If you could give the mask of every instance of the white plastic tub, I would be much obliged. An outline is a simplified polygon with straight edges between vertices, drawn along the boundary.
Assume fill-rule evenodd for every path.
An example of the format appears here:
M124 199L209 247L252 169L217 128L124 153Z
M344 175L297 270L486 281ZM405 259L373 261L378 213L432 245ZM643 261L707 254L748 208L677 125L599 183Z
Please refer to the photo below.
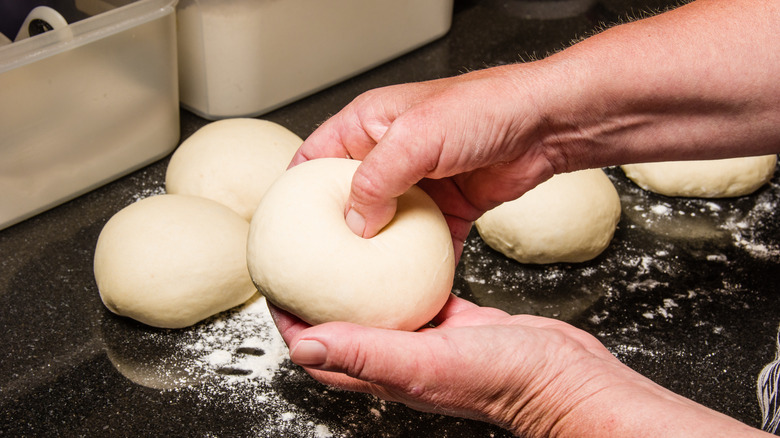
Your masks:
M0 229L4 228L77 196L166 155L176 147L180 134L176 58L175 0L138 0L115 8L117 0L77 0L75 4L83 3L93 10L105 11L58 29L0 47Z
M180 89L182 106L201 116L210 119L259 115L296 100L387 61L444 35L451 26L453 0L181 0L178 5Z

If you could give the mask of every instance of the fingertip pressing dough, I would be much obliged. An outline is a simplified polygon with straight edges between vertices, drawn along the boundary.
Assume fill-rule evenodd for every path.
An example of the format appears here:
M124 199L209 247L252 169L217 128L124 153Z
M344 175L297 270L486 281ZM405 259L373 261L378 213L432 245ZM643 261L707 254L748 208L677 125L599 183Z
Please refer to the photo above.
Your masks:
M286 169L303 140L284 127L270 121L247 118L237 118L217 121L207 124L182 143L172 156L166 172L166 193L183 194L205 197L227 205L249 221L266 190Z
M671 197L688 197L717 198L742 196L752 193L770 180L774 173L777 160L777 155L765 155L767 156L746 157L716 160L663 162L630 164L621 166L627 177L643 189Z
M132 318L148 325L164 328L179 328L189 326L210 316L243 303L256 293L246 266L246 241L249 224L230 208L211 200L193 196L168 194L146 198L126 207L114 215L106 224L99 235L94 258L94 274L102 301L114 313Z
M540 264L563 262L577 263L593 259L607 248L614 234L621 212L621 206L619 196L613 184L601 169L589 169L555 176L515 200L504 203L484 214L475 223L478 232L488 246L521 263Z
M289 170L273 184L261 202L251 222L248 242L247 259L250 273L257 287L269 301L312 324L334 321L344 321L381 328L415 330L430 321L440 310L448 299L453 282L455 266L451 236L444 217L432 199L416 186L399 198L396 216L378 235L370 239L359 238L346 225L344 214L353 175L360 162L346 159L324 158L306 162Z

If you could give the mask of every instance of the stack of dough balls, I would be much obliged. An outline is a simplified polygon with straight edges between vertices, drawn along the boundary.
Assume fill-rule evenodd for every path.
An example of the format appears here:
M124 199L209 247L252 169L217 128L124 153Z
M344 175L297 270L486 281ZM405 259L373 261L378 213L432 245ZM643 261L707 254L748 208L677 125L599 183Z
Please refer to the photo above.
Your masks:
M564 262L577 263L593 259L605 250L612 239L621 215L621 205L619 196L613 184L602 169L589 169L555 176L526 193L518 199L504 203L484 214L475 223L478 232L487 245L505 255L522 263L533 264L543 264Z
M246 263L246 244L251 216L267 189L285 170L302 140L287 129L268 121L253 119L228 119L206 125L181 144L172 157L166 175L166 194L147 198L125 207L107 222L99 236L94 256L94 272L101 299L110 311L155 327L178 328L189 326L215 314L244 303L257 292L250 278Z
M360 162L348 159L324 158L306 162L291 169L278 179L265 195L251 221L247 257L250 273L257 287L269 301L312 324L334 321L344 321L386 329L415 330L432 320L447 301L451 291L455 267L452 239L446 221L434 201L418 187L413 187L398 199L396 214L390 223L373 238L365 239L356 235L348 228L344 216L352 179Z
M736 197L751 194L770 180L774 173L777 161L777 155L760 156L698 161L678 161L630 164L621 166L626 176L643 189L671 197L688 197L715 198Z

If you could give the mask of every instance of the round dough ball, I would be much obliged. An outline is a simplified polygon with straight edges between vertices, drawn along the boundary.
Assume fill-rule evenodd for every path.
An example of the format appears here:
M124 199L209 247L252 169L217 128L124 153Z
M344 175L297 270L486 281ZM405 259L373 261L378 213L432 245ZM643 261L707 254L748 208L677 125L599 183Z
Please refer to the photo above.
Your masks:
M190 196L169 194L147 198L126 207L113 216L103 228L98 239L94 259L94 273L101 298L108 309L117 314L129 317L152 326L166 328L179 328L189 326L210 316L243 303L256 292L246 266L246 242L249 224L229 208L208 199Z
M359 238L347 226L344 215L352 178L360 162L346 159L325 158L305 162L286 172L267 192L251 222L248 243L247 259L250 273L258 289L273 303L312 324L334 321L344 321L381 328L415 330L431 320L445 304L451 291L455 267L451 236L444 217L432 199L416 186L399 198L396 216L378 235L370 239Z
M619 196L613 184L601 169L589 169L555 176L515 200L504 203L484 214L475 223L480 236L492 248L522 263L541 264L564 262L578 263L593 259L606 249L612 238L621 214L621 206Z
M268 188L286 169L303 140L295 134L280 125L269 121L245 118L222 120L205 125L180 145L171 158L166 175L166 193L199 196L214 200L231 208L248 221Z
M671 197L690 197L713 198L734 197L750 194L769 181L773 176L777 160L777 155L699 161L682 161L630 164L621 166L627 177L643 189Z

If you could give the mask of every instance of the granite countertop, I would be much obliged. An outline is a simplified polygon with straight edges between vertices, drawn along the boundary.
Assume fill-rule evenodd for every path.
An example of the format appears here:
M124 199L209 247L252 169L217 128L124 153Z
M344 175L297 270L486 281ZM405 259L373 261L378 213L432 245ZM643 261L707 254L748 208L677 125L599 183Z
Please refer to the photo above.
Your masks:
M117 211L136 200L163 192L168 157L103 187L0 232L0 326L0 436L419 436L486 437L509 436L504 430L479 422L422 413L369 396L338 391L319 385L289 361L260 298L185 330L157 330L111 314L101 303L91 270L94 247L102 226ZM775 288L780 282L780 221L775 214L780 196L779 177L750 197L718 200L690 200L669 198L644 192L628 181L619 169L605 169L621 195L623 214L611 246L594 261L574 265L526 266L507 259L486 247L475 233L468 238L453 292L480 304L563 319L595 335L623 362L672 390L756 427L762 419L756 396L756 377L764 365L774 359L780 310ZM570 18L531 19L518 12L518 1L456 1L452 30L443 38L388 63L265 116L304 137L361 92L378 86L448 76L474 69L530 59L561 48L605 23L674 1L605 1ZM181 140L209 122L182 110Z

